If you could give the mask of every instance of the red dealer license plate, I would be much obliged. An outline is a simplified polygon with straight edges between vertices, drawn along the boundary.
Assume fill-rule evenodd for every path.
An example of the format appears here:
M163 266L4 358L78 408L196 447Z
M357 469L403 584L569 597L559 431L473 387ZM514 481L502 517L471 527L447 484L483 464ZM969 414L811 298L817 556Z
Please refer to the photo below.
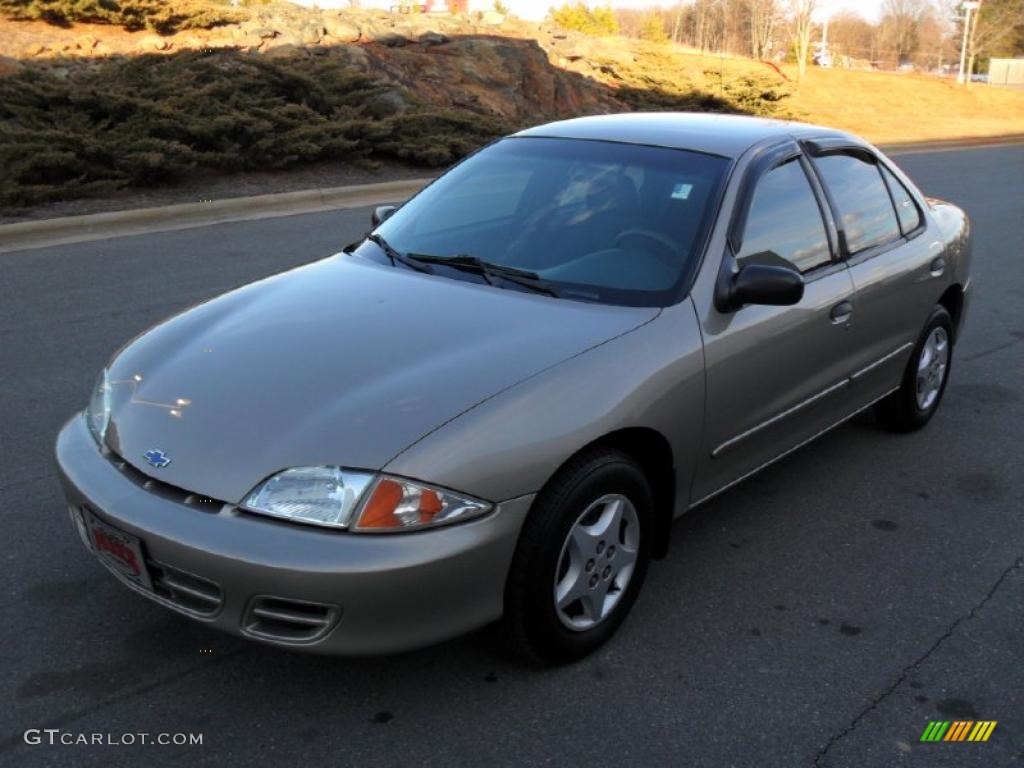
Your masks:
M95 553L103 564L129 581L151 591L152 585L144 560L141 540L100 520L87 510L83 510L84 521L89 533L89 538Z

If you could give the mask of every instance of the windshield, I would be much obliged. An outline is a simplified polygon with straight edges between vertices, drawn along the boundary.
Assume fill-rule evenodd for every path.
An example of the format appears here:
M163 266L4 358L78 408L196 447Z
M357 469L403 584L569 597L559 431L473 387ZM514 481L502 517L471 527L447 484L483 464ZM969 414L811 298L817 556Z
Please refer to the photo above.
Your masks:
M508 138L482 150L439 179L401 208L375 231L400 253L439 256L471 256L492 264L529 271L556 289L559 296L633 305L662 306L674 300L703 240L727 163L725 158L695 152L608 142L565 139Z

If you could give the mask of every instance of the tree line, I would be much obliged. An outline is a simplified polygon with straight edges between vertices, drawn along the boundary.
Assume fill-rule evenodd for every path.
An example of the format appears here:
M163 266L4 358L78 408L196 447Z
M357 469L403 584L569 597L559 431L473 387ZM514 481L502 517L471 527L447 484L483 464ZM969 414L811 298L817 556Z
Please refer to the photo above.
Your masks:
M609 6L591 6L578 2L551 9L551 20L560 26L592 34L617 34L660 42L670 41L706 52L742 55L764 60L797 62L801 71L810 63L859 68L912 68L933 72L957 72L964 33L964 12L959 0L884 0L878 21L871 21L852 10L829 14L818 0L688 0L671 7L655 6L645 9L614 9ZM971 14L966 55L969 72L986 72L989 57L1024 57L1024 0L982 0L980 8Z

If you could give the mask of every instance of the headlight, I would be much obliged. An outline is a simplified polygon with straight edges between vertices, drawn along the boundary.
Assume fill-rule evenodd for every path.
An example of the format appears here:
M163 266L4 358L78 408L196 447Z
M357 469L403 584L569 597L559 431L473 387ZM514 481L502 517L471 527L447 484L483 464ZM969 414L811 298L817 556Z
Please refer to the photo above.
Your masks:
M91 432L100 445L104 444L106 433L109 425L111 410L111 388L107 368L103 369L97 381L87 411L87 421Z
M271 477L248 495L242 502L243 507L254 512L305 523L338 528L347 528L361 496L374 478L371 474L345 471L335 467L302 467L283 471Z
M492 509L489 504L403 479L376 475L333 467L304 467L284 471L270 478L247 495L240 506L250 511L298 522L363 532L398 532L448 524L484 514Z

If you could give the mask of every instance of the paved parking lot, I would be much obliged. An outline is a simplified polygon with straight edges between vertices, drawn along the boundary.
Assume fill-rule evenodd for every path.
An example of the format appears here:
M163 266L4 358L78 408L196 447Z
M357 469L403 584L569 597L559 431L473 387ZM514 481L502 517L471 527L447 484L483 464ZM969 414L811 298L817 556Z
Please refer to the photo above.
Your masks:
M670 557L654 566L639 602L620 635L596 655L571 667L537 670L502 655L493 629L420 652L390 658L343 660L281 652L212 632L128 592L91 559L70 527L52 466L52 442L63 421L86 403L96 374L113 350L158 319L242 283L333 252L365 230L367 210L279 218L0 255L0 504L4 573L0 627L5 663L0 671L0 765L248 765L256 764L358 766L430 765L859 766L998 766L1024 764L1024 446L1024 146L906 155L897 159L927 192L966 207L976 228L975 297L943 407L925 432L892 437L861 416L677 522ZM23 732L31 728L77 733L203 733L202 747L25 745ZM998 720L989 743L922 744L917 739L931 719Z

